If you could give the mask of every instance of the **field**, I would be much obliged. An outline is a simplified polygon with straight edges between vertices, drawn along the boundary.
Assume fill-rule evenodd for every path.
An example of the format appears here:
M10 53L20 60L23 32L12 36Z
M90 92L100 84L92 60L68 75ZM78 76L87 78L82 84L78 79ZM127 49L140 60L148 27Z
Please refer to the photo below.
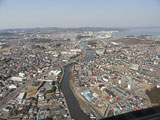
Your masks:
M11 48L12 47L8 47L6 48L0 49L0 52L5 52L10 50Z
M140 83L138 84L136 85L138 86L146 89L150 89L151 86L147 83Z
M153 88L152 87L151 91L147 90L146 93L148 96L152 104L153 102L154 104L156 103L160 104L160 88L155 88L157 87Z
M36 97L36 94L39 88L42 84L42 82L37 86L32 86L34 85L28 86L26 87L24 91L24 93L25 91L27 95L26 98L35 97Z

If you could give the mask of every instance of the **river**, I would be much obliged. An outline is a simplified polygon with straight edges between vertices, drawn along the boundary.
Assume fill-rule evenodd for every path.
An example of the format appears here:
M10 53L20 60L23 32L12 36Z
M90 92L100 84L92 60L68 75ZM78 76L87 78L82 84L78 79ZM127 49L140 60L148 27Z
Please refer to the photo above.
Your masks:
M72 91L69 84L70 76L70 71L73 65L74 64L69 64L71 65L66 66L64 72L64 76L61 83L61 88L67 103L69 111L70 111L71 117L72 119L79 120L87 120L91 118L85 114L81 109L79 104ZM92 50L88 50L89 54L88 57L86 57L84 61L89 61L93 59L94 57L94 51ZM87 43L85 42L83 43L81 43L81 45L83 48L87 48L86 45Z

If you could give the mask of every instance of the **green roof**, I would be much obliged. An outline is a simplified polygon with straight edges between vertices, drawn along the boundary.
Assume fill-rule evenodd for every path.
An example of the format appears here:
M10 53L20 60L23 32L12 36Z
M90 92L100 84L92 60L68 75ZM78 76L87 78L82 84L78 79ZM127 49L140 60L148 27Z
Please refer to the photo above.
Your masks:
M123 79L119 79L122 81L126 81L126 78L121 78Z

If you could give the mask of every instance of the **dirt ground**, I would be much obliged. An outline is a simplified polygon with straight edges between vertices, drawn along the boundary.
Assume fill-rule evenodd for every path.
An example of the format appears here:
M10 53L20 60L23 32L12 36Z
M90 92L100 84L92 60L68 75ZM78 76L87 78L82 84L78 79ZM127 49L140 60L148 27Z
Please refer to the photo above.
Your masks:
M152 87L147 83L141 83L136 85L138 85L138 86L146 89L150 89Z

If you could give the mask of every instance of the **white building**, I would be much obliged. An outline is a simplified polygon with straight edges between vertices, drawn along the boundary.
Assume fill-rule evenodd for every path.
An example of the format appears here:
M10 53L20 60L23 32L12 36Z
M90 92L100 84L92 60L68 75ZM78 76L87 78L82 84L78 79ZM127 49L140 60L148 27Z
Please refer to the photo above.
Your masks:
M19 73L19 76L23 78L25 77L25 74L23 73Z
M11 80L19 82L22 82L23 80L23 78L19 77L12 77Z
M128 89L131 90L134 86L135 88L135 83L131 82L133 83L128 83Z
M108 79L107 78L103 78L103 81L108 82Z
M61 55L76 55L78 53L76 52L67 51L63 51L62 50Z
M12 83L9 87L9 89L16 89L17 87L13 84Z
M133 65L129 68L136 71L139 69L139 65L135 64L131 64Z
M25 96L25 92L21 93L20 93L16 99L19 103L23 103L22 102Z
M100 56L104 54L104 49L102 50L96 50L96 54L100 55Z
M81 52L81 49L72 49L69 51L74 52Z
M114 45L119 45L119 43L113 42L110 43Z
M154 60L154 65L158 65L159 64L159 60Z
M49 76L50 75L54 74L52 75L57 76L63 71L59 70L53 70L49 72Z
M157 88L160 88L160 83L158 83L157 86Z
M118 83L121 84L125 83L127 79L125 78L123 78L119 80Z

